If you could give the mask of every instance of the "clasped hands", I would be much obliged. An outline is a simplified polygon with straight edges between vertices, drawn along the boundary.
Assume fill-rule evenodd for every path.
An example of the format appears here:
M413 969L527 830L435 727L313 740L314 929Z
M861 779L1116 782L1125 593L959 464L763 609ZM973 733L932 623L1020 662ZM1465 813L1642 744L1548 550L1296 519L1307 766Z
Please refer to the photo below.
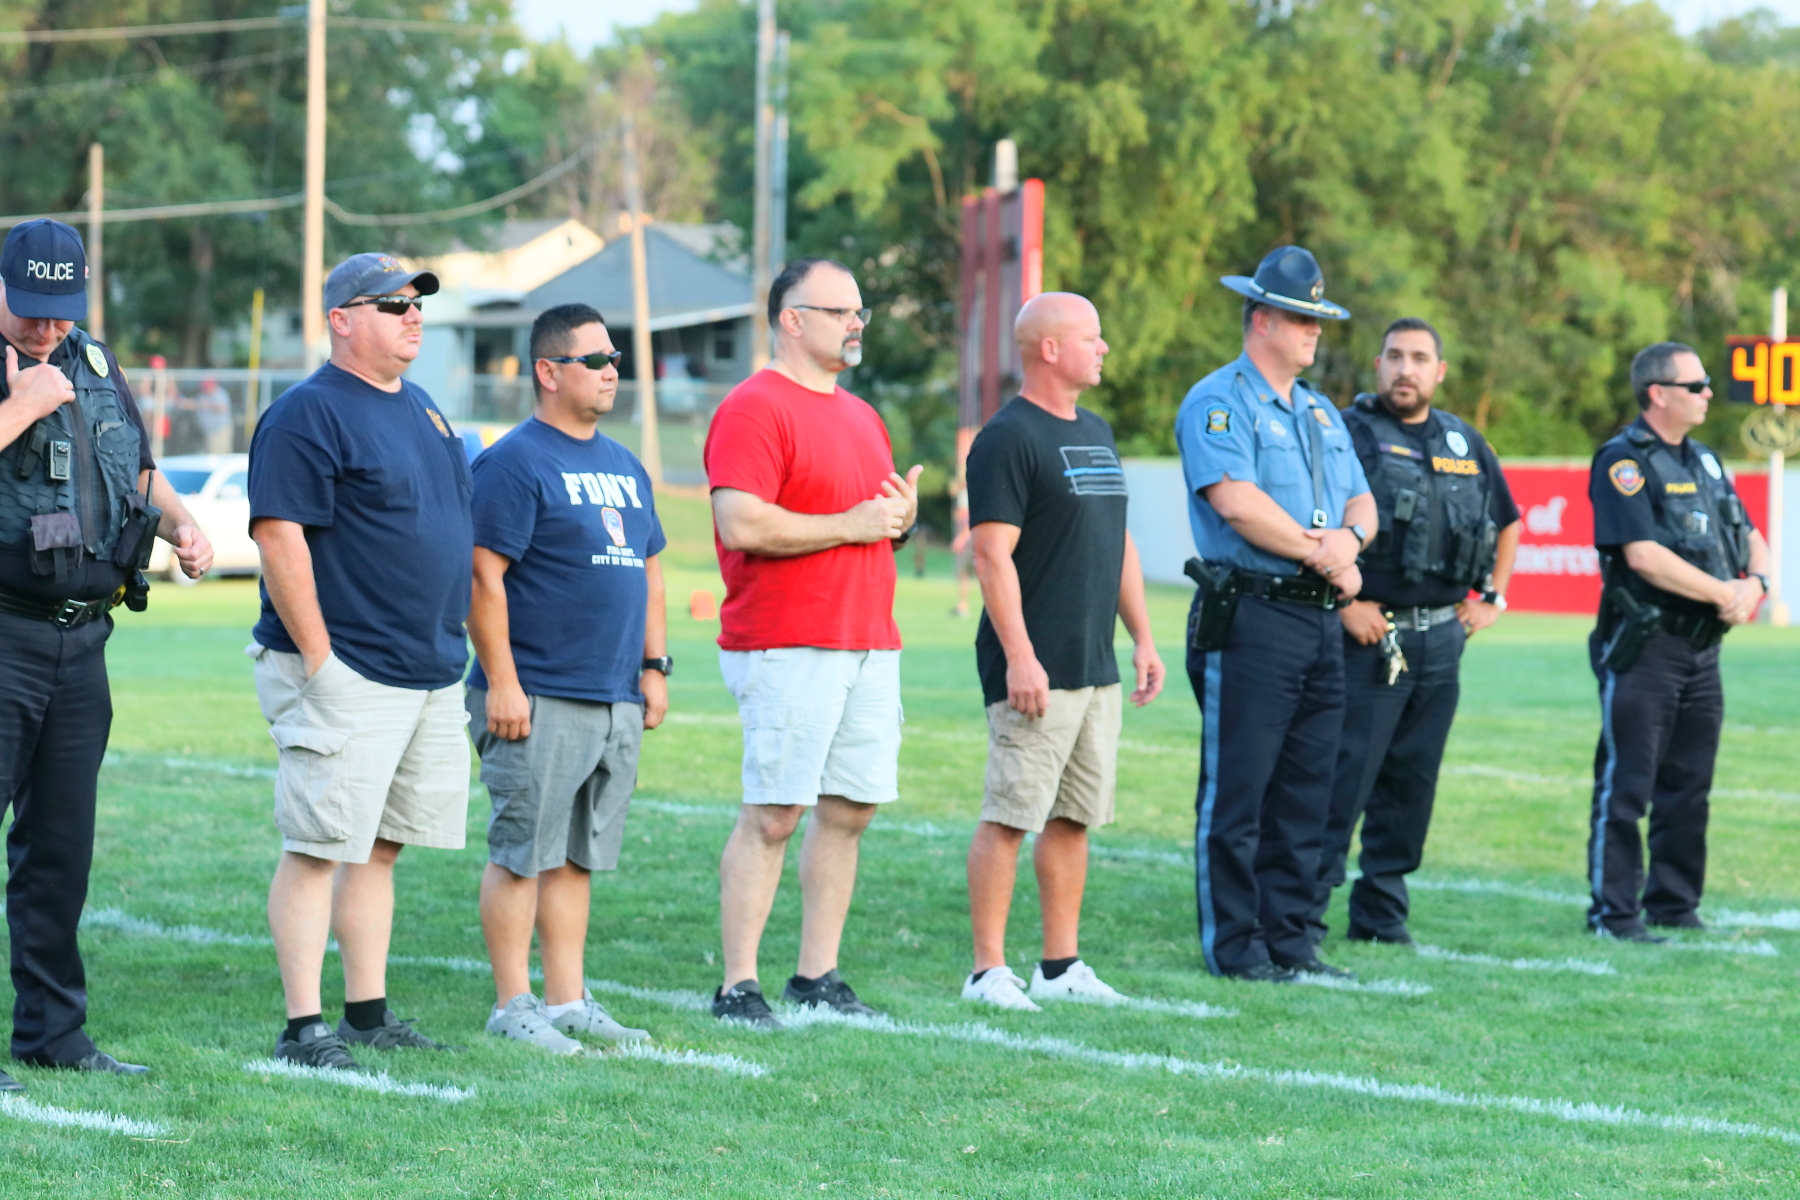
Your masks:
M1356 535L1347 528L1331 529L1307 529L1302 532L1316 543L1311 553L1301 561L1301 565L1326 578L1336 587L1342 600L1348 601L1357 595L1361 587L1360 569L1355 564L1362 545Z

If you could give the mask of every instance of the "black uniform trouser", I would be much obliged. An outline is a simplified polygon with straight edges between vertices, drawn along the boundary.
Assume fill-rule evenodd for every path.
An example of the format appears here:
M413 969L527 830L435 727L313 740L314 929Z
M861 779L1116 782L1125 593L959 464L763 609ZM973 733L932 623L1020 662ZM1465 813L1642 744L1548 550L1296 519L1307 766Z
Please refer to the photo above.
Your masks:
M1306 925L1318 872L1318 860L1344 706L1342 632L1337 612L1246 597L1238 605L1224 650L1187 653L1187 668L1203 717L1201 768L1196 807L1196 880L1200 937L1207 968L1215 974L1235 974L1267 960L1288 966L1314 957Z
M1345 633L1346 714L1337 757L1330 813L1325 828L1318 887L1308 924L1316 945L1328 932L1323 919L1333 888L1345 882L1347 853L1359 816L1362 821L1360 876L1349 899L1349 932L1355 936L1403 937L1410 904L1404 877L1421 865L1440 767L1460 695L1459 670L1466 634L1459 621L1451 620L1423 631L1402 631L1397 636L1409 667L1389 686L1386 659L1379 644L1366 647Z
M1659 632L1628 671L1619 673L1599 664L1602 647L1597 636L1590 639L1590 657L1600 685L1602 727L1596 753L1588 864L1591 891L1590 926L1619 934L1640 929L1646 916L1657 925L1694 924L1704 882L1709 797L1723 716L1718 645L1696 651L1688 638ZM1646 883L1638 822L1649 813L1649 875Z
M10 970L15 996L11 1051L15 1058L49 1064L74 1062L95 1049L83 1029L87 1005L85 971L77 946L77 926L86 899L94 838L97 780L113 717L103 649L113 623L108 617L65 632L50 622L0 613L0 803L10 804L14 818L7 836L6 916L10 935Z

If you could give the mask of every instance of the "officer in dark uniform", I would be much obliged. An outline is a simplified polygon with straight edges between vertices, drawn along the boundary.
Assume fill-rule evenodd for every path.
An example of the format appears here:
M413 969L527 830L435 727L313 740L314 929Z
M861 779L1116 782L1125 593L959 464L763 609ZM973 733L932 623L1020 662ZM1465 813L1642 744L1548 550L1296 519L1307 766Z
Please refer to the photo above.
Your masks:
M112 352L73 326L86 316L86 263L80 236L67 224L39 219L12 227L0 249L0 334L6 373L0 393L0 804L14 811L7 841L6 909L14 999L13 1058L36 1065L125 1074L146 1072L98 1050L84 1030L88 992L76 938L92 858L97 780L110 728L111 708L104 655L114 605L143 608L147 589L140 570L157 533L173 543L182 568L196 579L211 565L212 549L168 484L154 473L144 424ZM23 1086L0 1071L0 1091Z
M1406 876L1420 865L1445 746L1458 703L1460 661L1466 638L1491 624L1503 609L1520 531L1519 515L1495 455L1476 429L1430 402L1447 369L1438 332L1421 318L1401 318L1387 328L1377 362L1377 393L1360 395L1344 416L1379 512L1379 534L1360 559L1364 587L1356 600L1341 608L1347 695L1346 714L1310 927L1315 944L1323 940L1331 890L1345 880L1346 855L1358 817L1362 819L1360 877L1350 892L1347 938L1408 944Z
M1631 365L1631 381L1642 415L1595 454L1589 484L1604 586L1598 625L1590 639L1590 658L1600 686L1602 725L1596 756L1588 866L1592 898L1588 924L1597 934L1642 942L1665 941L1646 927L1701 928L1698 907L1704 884L1709 796L1723 714L1718 645L1727 628L1750 620L1767 591L1768 550L1712 450L1686 436L1705 419L1712 392L1700 358L1688 345L1666 341L1640 351ZM1645 880L1638 821L1648 813L1649 877Z
M1244 354L1194 385L1182 403L1174 426L1189 494L1189 517L1200 558L1188 566L1200 587L1190 614L1187 668L1204 718L1195 848L1200 941L1208 969L1215 974L1256 981L1291 982L1301 973L1349 976L1319 960L1307 931L1344 707L1343 638L1335 608L1361 587L1356 557L1371 536L1376 510L1341 414L1298 375L1314 361L1322 319L1347 320L1349 312L1324 299L1324 277L1310 252L1290 245L1269 253L1253 277L1226 276L1225 286L1243 295Z

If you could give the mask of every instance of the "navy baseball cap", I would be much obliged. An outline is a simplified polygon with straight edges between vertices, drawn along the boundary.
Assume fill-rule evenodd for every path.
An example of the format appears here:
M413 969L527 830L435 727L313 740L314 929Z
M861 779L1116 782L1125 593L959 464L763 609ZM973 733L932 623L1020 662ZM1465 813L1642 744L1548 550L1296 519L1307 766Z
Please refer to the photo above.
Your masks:
M88 311L86 289L88 270L83 243L78 232L69 225L46 217L13 225L0 249L0 279L5 285L5 302L10 312L21 318L84 321Z
M436 294L440 287L438 277L430 270L410 271L394 256L373 252L354 255L333 269L324 284L323 301L326 312L360 296L375 296L393 294L410 283L415 285L420 296Z

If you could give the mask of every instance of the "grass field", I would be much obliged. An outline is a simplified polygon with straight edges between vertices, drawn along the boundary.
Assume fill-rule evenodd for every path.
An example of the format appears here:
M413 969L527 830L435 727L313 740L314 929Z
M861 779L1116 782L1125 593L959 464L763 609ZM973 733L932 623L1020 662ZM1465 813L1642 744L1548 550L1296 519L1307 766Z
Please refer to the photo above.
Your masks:
M1581 931L1586 783L1598 717L1578 620L1514 616L1473 644L1412 928L1430 952L1328 943L1327 952L1373 985L1362 991L1236 985L1206 976L1196 943L1190 845L1198 717L1179 664L1181 594L1158 590L1152 615L1176 679L1162 700L1126 717L1118 824L1097 835L1082 947L1109 982L1161 1006L1001 1015L969 1008L956 995L969 963L961 863L979 801L984 741L969 622L952 621L945 563L900 584L907 714L901 799L871 829L844 952L846 976L895 1023L861 1028L822 1021L772 1035L719 1027L698 1005L717 982L716 862L736 801L739 733L705 626L685 615L690 590L718 586L699 502L666 502L675 678L670 725L649 737L621 870L597 881L588 970L618 1016L652 1030L665 1057L556 1060L480 1032L491 999L475 905L486 797L473 788L468 849L403 857L390 988L396 1008L464 1053L384 1057L389 1092L260 1074L283 1016L262 907L278 844L269 819L273 754L243 656L255 590L240 582L156 588L149 613L122 618L109 650L116 710L86 935L95 1034L103 1048L156 1068L147 1082L21 1070L33 1108L0 1105L0 1196L117 1196L1567 1197L1800 1195L1800 1058L1794 1054L1800 886L1794 875L1800 633L1753 628L1732 633L1724 653L1729 714L1714 809L1708 933L1662 948L1596 942ZM794 964L799 899L791 862L762 958L772 992ZM1036 897L1023 871L1010 955L1024 972L1035 958ZM97 1113L130 1119L119 1131L65 1124ZM334 958L325 977L328 1018L342 999Z

